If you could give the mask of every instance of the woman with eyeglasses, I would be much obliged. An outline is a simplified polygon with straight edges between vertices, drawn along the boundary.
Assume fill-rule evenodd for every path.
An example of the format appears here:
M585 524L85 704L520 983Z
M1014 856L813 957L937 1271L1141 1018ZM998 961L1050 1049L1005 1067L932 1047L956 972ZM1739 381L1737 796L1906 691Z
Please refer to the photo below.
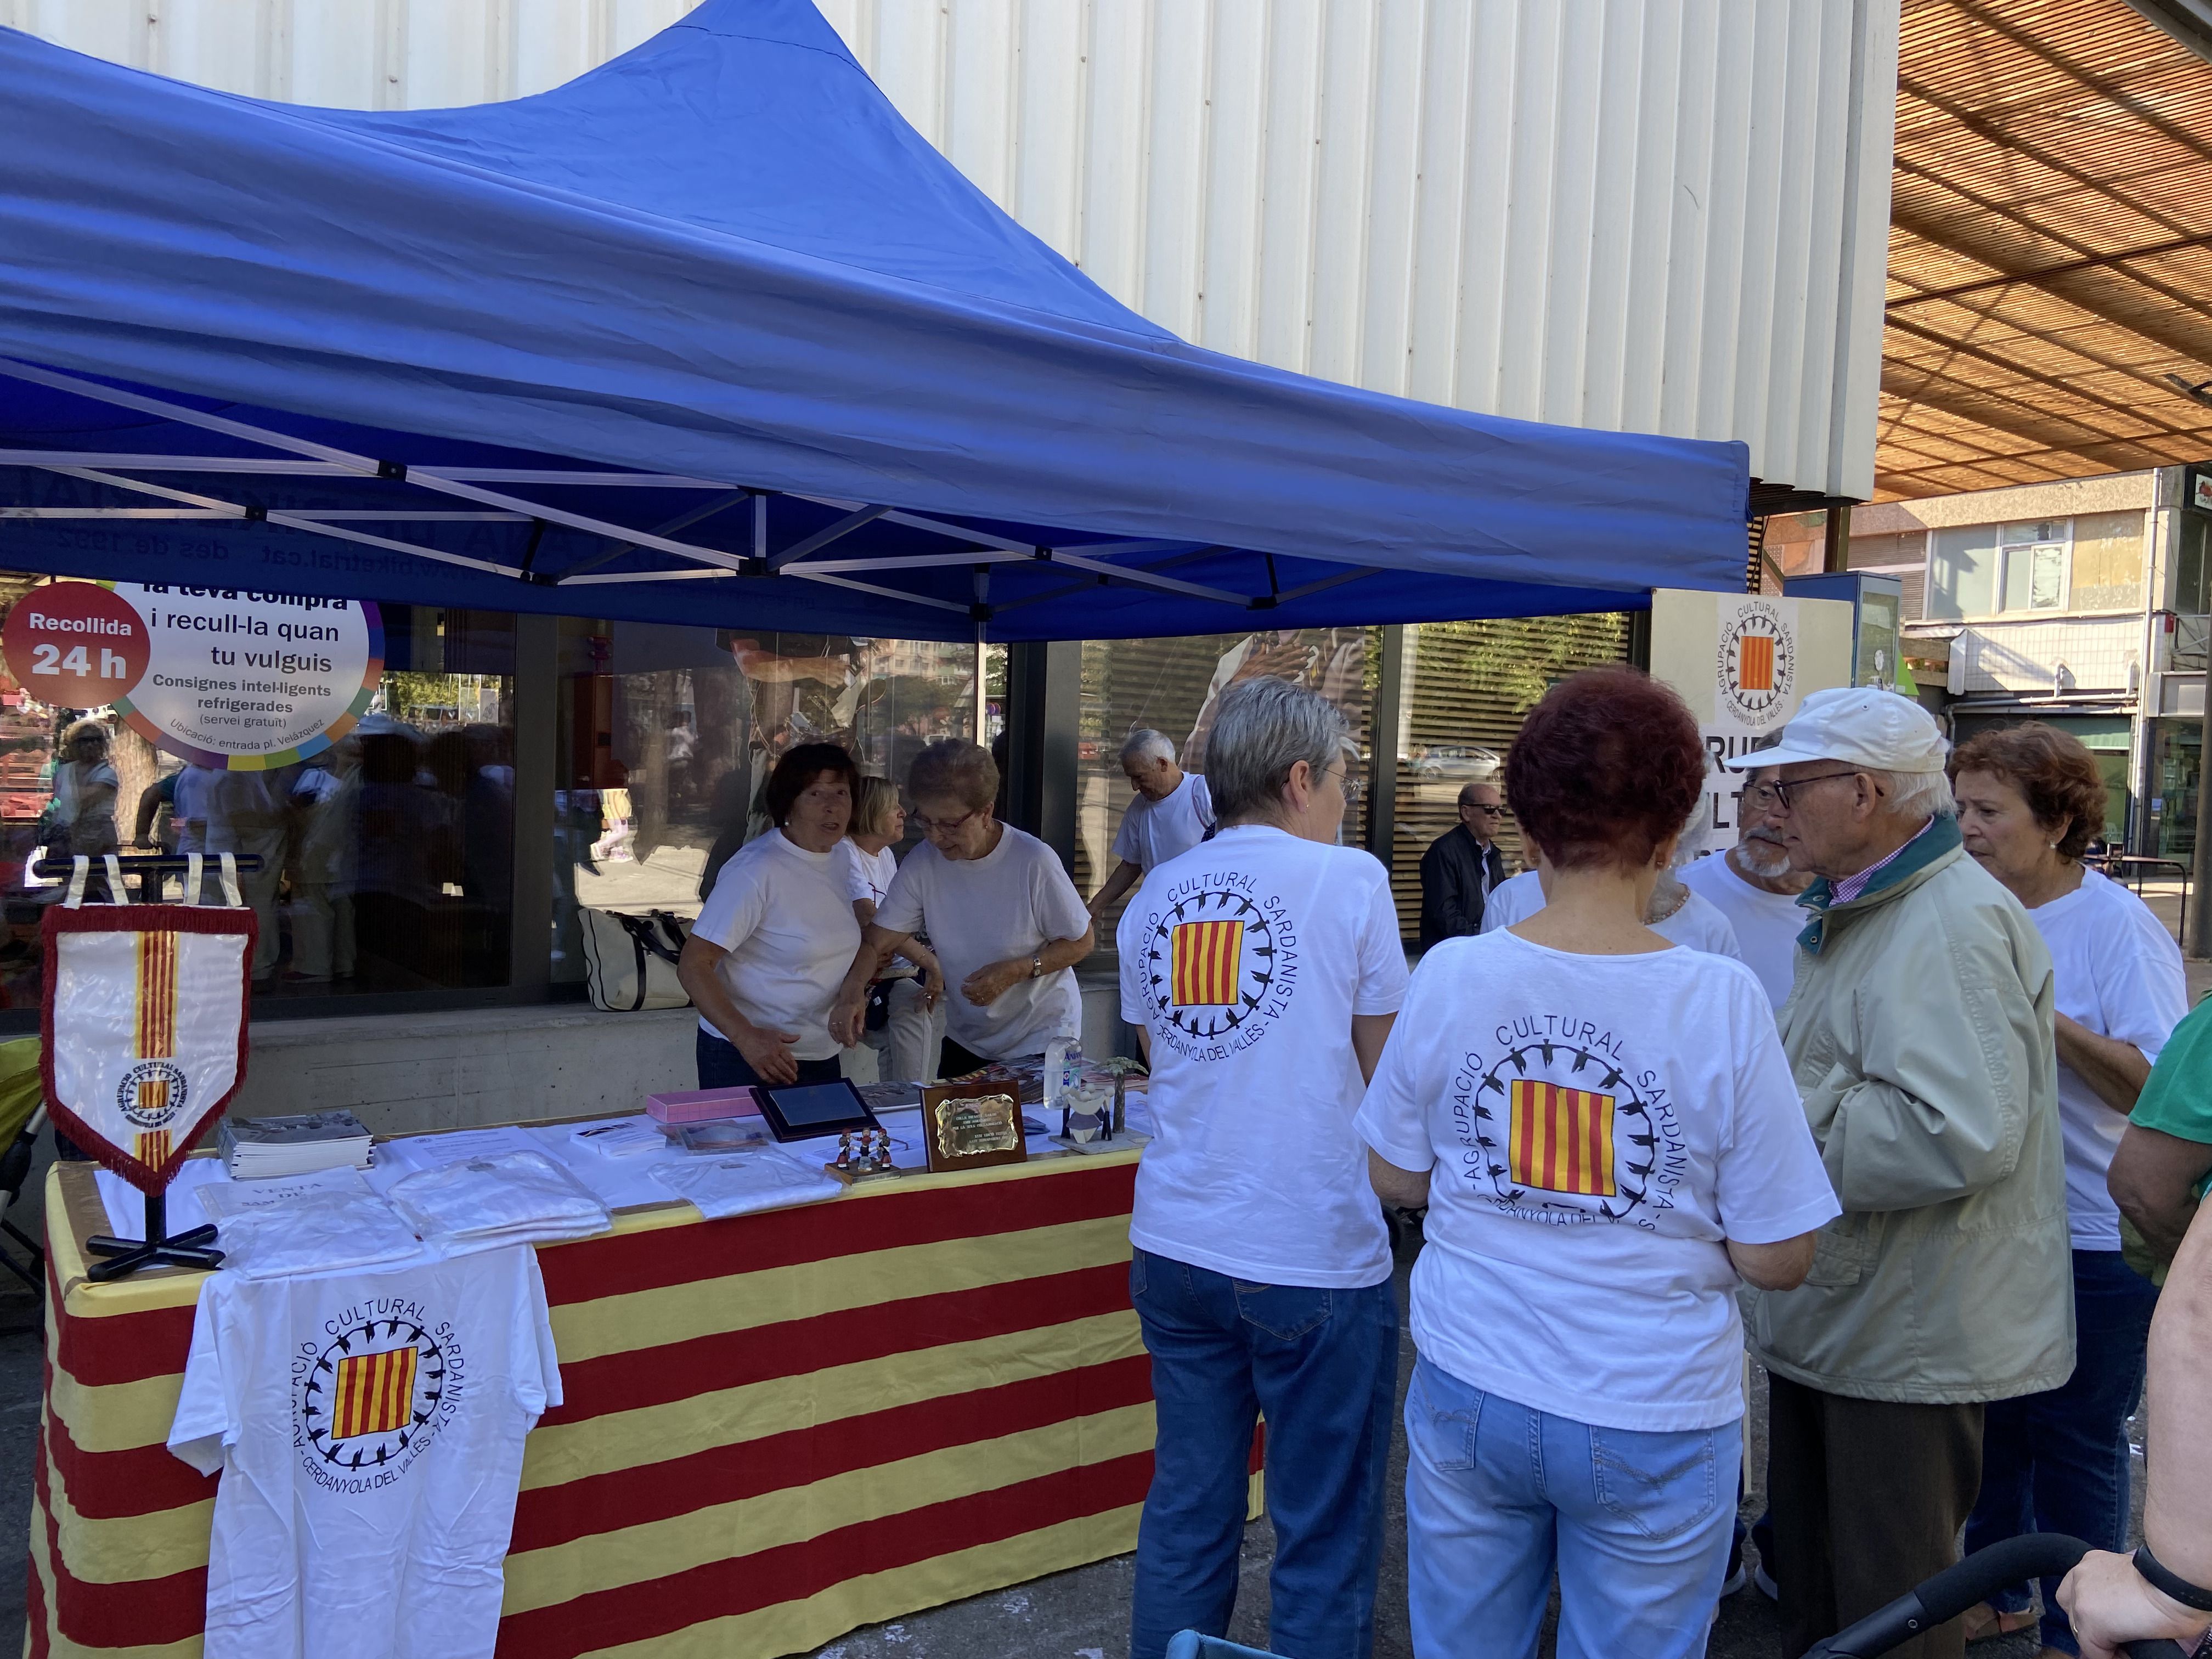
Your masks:
M944 739L929 744L911 765L907 793L926 840L901 865L846 975L830 1027L842 1042L860 1041L868 984L887 957L926 932L943 970L946 1030L939 1064L940 1076L957 1078L990 1062L1040 1055L1054 1036L1079 1035L1082 1012L1073 968L1090 954L1096 941L1090 912L1054 852L1042 842L994 818L999 770L988 750L971 743Z
M678 978L701 1013L696 1054L701 1089L836 1081L842 1074L840 1042L830 1034L830 1015L861 931L848 896L840 848L850 821L859 775L848 752L834 744L794 746L778 760L763 793L775 828L743 846L723 866L678 959Z

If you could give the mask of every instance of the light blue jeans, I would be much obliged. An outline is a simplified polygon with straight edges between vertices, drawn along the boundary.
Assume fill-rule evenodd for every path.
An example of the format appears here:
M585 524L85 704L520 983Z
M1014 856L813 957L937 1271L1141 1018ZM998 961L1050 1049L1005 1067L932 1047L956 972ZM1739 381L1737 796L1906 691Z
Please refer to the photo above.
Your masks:
M1685 1432L1641 1432L1592 1426L1483 1393L1423 1359L1417 1364L1406 1404L1409 1599L1413 1650L1422 1659L1533 1658L1554 1571L1561 1589L1558 1659L1698 1659L1705 1652L1729 1550L1741 1453L1741 1423Z

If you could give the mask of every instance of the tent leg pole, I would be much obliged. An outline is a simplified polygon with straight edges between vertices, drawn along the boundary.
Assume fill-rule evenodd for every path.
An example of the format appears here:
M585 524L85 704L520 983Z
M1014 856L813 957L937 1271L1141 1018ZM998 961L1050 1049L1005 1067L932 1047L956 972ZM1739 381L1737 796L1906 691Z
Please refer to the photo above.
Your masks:
M1376 693L1370 711L1370 749L1366 848L1390 869L1395 837L1399 741L1403 713L1404 684L1409 629L1402 624L1381 627Z

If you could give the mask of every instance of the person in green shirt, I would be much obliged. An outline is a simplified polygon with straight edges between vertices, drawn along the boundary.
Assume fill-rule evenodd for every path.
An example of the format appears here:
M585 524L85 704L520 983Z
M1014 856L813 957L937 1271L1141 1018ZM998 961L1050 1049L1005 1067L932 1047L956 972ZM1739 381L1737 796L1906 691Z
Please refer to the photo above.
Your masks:
M2212 999L2203 1001L2177 1025L2144 1085L2109 1169L2107 1187L2122 1215L2124 1250L2130 1265L2160 1284L2212 1178Z

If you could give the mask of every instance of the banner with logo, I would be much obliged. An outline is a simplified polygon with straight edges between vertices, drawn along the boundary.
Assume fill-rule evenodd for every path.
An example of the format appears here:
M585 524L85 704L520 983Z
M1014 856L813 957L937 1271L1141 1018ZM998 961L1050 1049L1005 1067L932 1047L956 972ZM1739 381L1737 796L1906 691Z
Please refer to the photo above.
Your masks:
M150 904L53 905L44 916L43 1071L46 1100L60 1128L90 1156L145 1193L165 1188L204 1126L225 1107L245 1075L248 981L257 926L251 908Z
M41 586L17 600L0 632L0 653L18 684L39 702L79 708L111 705L148 741L197 765L216 769L259 770L289 765L325 750L350 731L368 708L383 675L384 641L379 608L367 602L223 589L61 580Z
M1848 602L1662 589L1653 593L1650 672L1680 692L1698 720L1709 757L1705 810L1684 850L1687 855L1723 850L1737 839L1737 799L1744 786L1743 775L1723 769L1724 760L1770 744L1810 690L1851 684L1853 608Z

